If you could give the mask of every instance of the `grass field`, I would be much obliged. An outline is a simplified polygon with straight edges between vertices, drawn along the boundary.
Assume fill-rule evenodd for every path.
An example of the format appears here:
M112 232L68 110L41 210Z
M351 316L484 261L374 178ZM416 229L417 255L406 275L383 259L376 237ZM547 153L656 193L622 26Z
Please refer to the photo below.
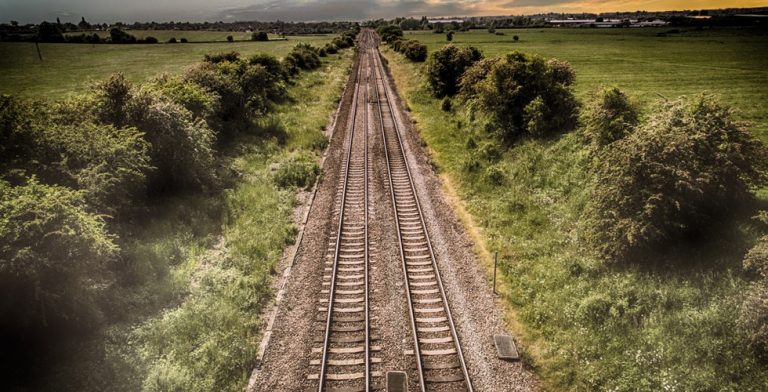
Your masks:
M251 40L251 33L236 31L231 32L223 31L200 31L194 30L190 31L174 30L124 30L129 34L133 35L138 39L142 39L150 36L158 39L160 43L166 42L171 38L175 38L178 40L185 37L190 43L201 42L209 42L213 41L226 42L228 36L232 36L235 41L247 41ZM96 31L95 33L104 38L111 36L109 31ZM269 33L270 40L278 40L283 38ZM72 35L78 35L83 33L69 33ZM92 34L95 32L84 32L87 34Z
M684 94L693 94L706 91L717 94L740 110L742 118L754 122L756 132L768 142L768 111L764 108L768 99L768 33L757 34L739 30L689 31L662 37L656 35L671 29L644 28L640 29L530 29L498 30L506 35L500 36L481 30L454 34L453 43L458 46L475 45L488 57L501 55L516 50L569 61L577 72L576 93L582 99L602 85L614 85L633 94L640 100L647 103L662 96L671 98ZM406 34L406 38L414 38L427 45L430 52L448 43L445 34L419 33ZM519 36L519 42L513 40L514 35Z
M451 113L444 112L425 87L425 65L408 62L400 55L385 49L394 77L449 192L453 191L470 216L468 222L479 235L480 255L499 251L500 291L508 310L507 317L522 346L523 360L539 374L547 390L599 391L763 391L768 383L768 367L758 362L746 346L737 323L742 296L754 278L742 271L742 257L761 232L747 214L722 221L698 242L684 243L658 251L658 266L630 264L619 267L604 266L580 241L582 230L581 216L589 194L590 173L586 168L590 159L579 131L546 140L525 140L506 150L498 160L482 160L479 169L467 170L465 164L473 154L466 146L470 136L481 146L492 142L483 130L482 120L474 120L457 100ZM453 37L456 45L474 44L488 56L502 54L515 49L571 61L577 75L577 93L583 100L598 84L615 84L647 103L657 97L657 92L669 97L706 91L718 92L723 100L742 110L742 117L756 121L754 131L768 141L768 111L762 106L766 99L766 37L743 35L738 31L722 31L663 38L655 36L657 30L554 30L509 30L504 37L483 32L461 33ZM444 44L444 35L424 34L417 37L432 50ZM504 174L501 186L487 180L486 171L499 168ZM521 42L512 43L512 34L520 35Z
M123 72L132 82L140 82L164 72L171 73L180 73L188 66L200 61L204 54L226 51L237 51L245 56L261 52L283 57L298 43L308 43L319 47L332 40L333 35L322 36L288 36L286 40L263 42L246 41L238 42L167 44L132 44L128 45L96 44L40 44L44 61L39 61L34 43L0 43L0 94L11 94L31 98L60 98L72 92L79 92L88 88L88 82L104 79L116 72ZM194 32L197 38L214 39L219 37L219 32ZM179 39L182 35L177 31L152 31L157 38L178 34Z

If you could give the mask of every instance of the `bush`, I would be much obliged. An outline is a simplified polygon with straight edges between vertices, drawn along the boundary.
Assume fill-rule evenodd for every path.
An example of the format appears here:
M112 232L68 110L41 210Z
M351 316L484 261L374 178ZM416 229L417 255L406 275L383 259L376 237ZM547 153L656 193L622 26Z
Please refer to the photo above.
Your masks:
M181 43L188 43L188 39L183 37L180 40Z
M261 32L256 32L252 33L252 35L251 39L254 41L268 41L269 39L268 35L266 32L260 31Z
M452 102L450 98L451 97L444 97L442 101L441 102L441 110L445 111L446 112L450 112L452 108Z
M136 37L121 30L116 28L110 29L110 38L112 43L119 44L125 44L136 43Z
M337 46L334 45L329 43L324 47L327 54L334 54L338 53L338 49Z
M399 26L395 25L384 25L377 28L376 33L380 36L383 41L388 43L401 37L403 37L403 31Z
M233 42L234 40L233 36L232 35L228 35L226 38L227 42Z
M158 43L158 39L154 37L150 36L147 36L144 40L144 42L150 44L154 44Z
M401 46L399 51L408 59L415 62L424 62L427 57L427 47L417 41L413 40L408 40Z
M118 250L113 237L107 233L105 221L101 216L87 212L83 193L59 186L41 184L34 177L25 184L16 187L0 180L0 291L2 297L10 300L0 302L0 316L4 338L8 332L24 336L15 338L31 338L33 343L46 339L61 327L91 329L98 322L99 314L95 303L98 291L102 289L106 265L116 258Z
M500 167L496 166L489 166L486 170L484 175L487 182L492 185L498 186L503 184L506 178L504 171Z
M486 59L482 59L476 62L463 73L459 80L459 94L465 99L473 98L477 93L476 86L485 79L493 66L501 60L498 58L488 58Z
M542 136L559 132L567 132L577 125L578 105L570 86L573 80L573 72L567 64L556 60L547 61L537 56L528 56L514 51L503 60L490 65L486 78L474 87L480 108L491 116L492 124L503 139L510 141L524 135ZM483 70L476 70L479 74Z
M453 38L454 33L452 32L454 31L449 31L446 35L446 40L449 42L451 42Z
M594 96L590 104L587 109L585 133L588 139L600 146L604 146L622 138L629 134L638 123L638 109L621 90L615 87L600 89Z
M460 49L452 45L447 45L431 54L428 65L427 74L430 87L434 95L439 98L446 96L453 96L458 90L458 83L459 79L466 69L482 58L482 54L474 47L469 47Z
M515 42L519 41L519 36L515 35L514 34L513 39Z
M171 37L168 41L168 43L173 44L177 43L177 41L175 37Z
M321 64L321 61L319 57L318 49L308 44L297 44L283 61L284 66L290 75L296 75L301 70L310 70L318 68Z
M275 183L281 187L299 187L307 189L313 186L316 179L320 172L320 169L313 156L306 154L292 156L279 163L277 168L272 176Z
M210 63L217 64L223 62L236 62L240 60L240 56L238 52L234 51L226 52L208 54L204 54L204 61Z
M639 253L685 236L691 236L719 215L752 198L749 188L766 184L767 154L765 147L748 133L743 124L732 120L732 111L706 95L690 99L682 99L662 104L648 122L640 126L634 133L607 146L600 152L596 169L596 179L585 213L587 230L586 241L608 261L621 261Z
M190 111L158 92L147 88L141 88L131 94L125 108L127 123L144 132L146 140L151 144L150 153L152 165L157 169L149 175L151 193L164 193L182 189L206 189L215 183L215 163L213 145L216 136L203 119L196 120Z
M764 362L768 362L768 236L764 236L758 242L747 254L744 259L744 268L749 271L757 272L760 278L748 291L741 309L739 325L746 333L748 345L757 357Z

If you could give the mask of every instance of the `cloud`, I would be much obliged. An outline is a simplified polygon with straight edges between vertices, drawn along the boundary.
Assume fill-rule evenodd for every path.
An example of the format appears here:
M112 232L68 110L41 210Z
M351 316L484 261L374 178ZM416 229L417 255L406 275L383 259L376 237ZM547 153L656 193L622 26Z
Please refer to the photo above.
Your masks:
M229 20L259 20L266 21L275 20L306 21L329 20L350 20L385 18L390 18L394 15L405 16L465 15L471 13L476 2L471 2L412 0L389 1L373 0L321 0L311 1L290 0L286 1L271 1L242 7L230 8L221 11L215 16Z
M505 8L528 7L539 7L556 6L569 4L574 3L580 0L514 0L500 5Z

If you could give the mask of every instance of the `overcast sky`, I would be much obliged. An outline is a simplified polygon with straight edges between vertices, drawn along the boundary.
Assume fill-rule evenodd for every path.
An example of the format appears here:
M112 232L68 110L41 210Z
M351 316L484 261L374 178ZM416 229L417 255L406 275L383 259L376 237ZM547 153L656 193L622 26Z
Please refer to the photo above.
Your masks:
M89 22L140 21L201 21L270 20L299 21L330 20L357 20L375 18L391 18L399 16L449 16L526 14L542 12L602 12L606 11L667 10L768 6L768 0L606 0L467 0L459 1L437 0L210 0L0 0L0 21L39 22L43 20L55 20L58 16L63 21L78 22L83 15Z

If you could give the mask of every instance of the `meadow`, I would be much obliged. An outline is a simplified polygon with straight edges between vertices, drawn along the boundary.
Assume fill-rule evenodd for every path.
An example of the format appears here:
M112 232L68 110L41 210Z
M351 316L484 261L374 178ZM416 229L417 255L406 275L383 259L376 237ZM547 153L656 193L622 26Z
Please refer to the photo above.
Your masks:
M455 198L458 212L476 241L478 253L487 267L490 285L493 253L498 252L500 296L506 307L507 319L520 344L524 363L535 370L548 390L589 391L761 391L768 383L768 368L745 347L743 332L737 323L742 299L755 277L742 269L742 258L763 230L752 217L755 206L746 206L705 231L700 238L660 249L650 264L628 263L617 266L604 265L583 243L583 214L592 178L588 169L591 158L581 129L551 138L522 140L505 149L494 149L494 138L485 132L482 117L477 117L459 100L454 98L452 111L446 112L428 90L425 64L410 62L390 49L383 49L398 87L416 123L448 193ZM709 91L737 109L739 117L754 122L750 130L768 142L768 112L763 105L768 97L768 41L765 36L738 30L691 32L658 38L659 29L618 30L550 29L546 30L507 30L502 37L482 31L454 34L453 44L477 46L488 58L515 50L571 61L576 74L575 93L584 104L599 85L616 85L643 104L643 116L651 114L653 101ZM445 34L406 34L406 38L418 39L432 51L446 44ZM499 151L499 158L483 158L470 171L466 163L485 151ZM766 205L766 190L757 190L760 205ZM489 181L487 173L503 173L500 180Z
M452 44L459 46L476 46L487 57L499 56L515 50L569 61L577 71L575 88L578 98L586 98L600 86L614 85L631 93L643 103L649 103L661 97L673 98L679 95L707 92L716 94L739 110L742 118L754 122L755 131L768 142L768 112L764 106L768 99L768 33L739 30L723 30L703 31L689 30L658 36L672 30L671 28L611 29L578 29L529 29L497 30L505 35L497 35L480 30L454 34ZM406 32L406 38L416 39L427 45L430 52L448 43L445 34ZM518 35L519 41L513 39Z
M130 82L142 82L161 73L179 74L187 67L199 61L207 53L226 51L236 51L245 57L257 53L265 53L283 58L297 43L307 43L320 47L333 39L334 35L318 36L287 36L285 40L263 42L247 41L225 42L226 35L235 35L237 39L246 39L243 34L211 32L152 31L151 34L162 41L167 37L187 37L191 40L219 41L223 42L197 42L170 44L68 44L48 43L40 44L43 61L39 60L34 43L0 43L0 94L11 94L22 97L55 99L86 90L89 82L102 80L117 72L122 72ZM138 36L142 36L140 32L130 31Z

